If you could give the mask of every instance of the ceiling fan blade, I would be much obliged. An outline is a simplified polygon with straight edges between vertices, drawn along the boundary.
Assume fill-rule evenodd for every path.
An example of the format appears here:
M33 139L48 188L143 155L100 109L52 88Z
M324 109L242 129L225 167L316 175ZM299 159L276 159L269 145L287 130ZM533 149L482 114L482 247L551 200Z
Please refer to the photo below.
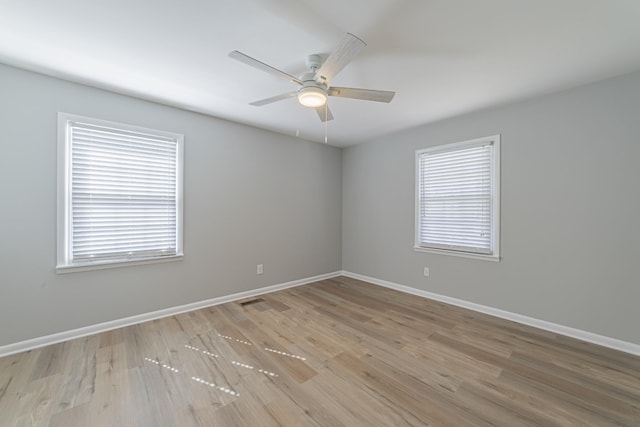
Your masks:
M323 105L323 106L315 108L316 112L317 112L319 117L322 122L330 121L334 118L331 112L331 111L327 105Z
M265 105L297 96L297 92L293 92L285 93L283 94L264 99L256 101L250 103L250 105L257 106L261 106Z
M326 84L346 66L366 45L366 43L351 33L347 33L343 38L339 46L329 55L315 75L315 78Z
M395 97L395 92L391 91L387 91L364 89L341 87L332 87L328 89L328 95L331 96L343 97L355 99L383 102L389 103Z
M302 81L297 78L296 77L275 68L258 60L236 50L229 53L229 57L237 60L253 67L259 69L268 73L298 84L302 86Z

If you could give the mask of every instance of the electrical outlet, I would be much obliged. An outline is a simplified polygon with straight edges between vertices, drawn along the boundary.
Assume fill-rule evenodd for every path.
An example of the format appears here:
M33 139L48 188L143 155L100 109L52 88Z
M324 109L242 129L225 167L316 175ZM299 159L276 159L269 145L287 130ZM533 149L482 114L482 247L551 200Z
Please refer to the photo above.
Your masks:
M430 269L428 267L424 267L424 275L425 277L429 277L430 275Z
M262 275L263 273L263 264L258 264L257 267L257 275Z

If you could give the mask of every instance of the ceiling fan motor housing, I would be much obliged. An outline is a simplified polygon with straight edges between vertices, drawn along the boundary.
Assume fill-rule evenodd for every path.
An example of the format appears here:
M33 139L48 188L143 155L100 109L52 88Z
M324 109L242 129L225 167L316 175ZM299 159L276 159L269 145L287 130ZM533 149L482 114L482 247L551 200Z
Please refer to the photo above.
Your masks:
M320 55L316 54L312 54L307 56L305 63L306 67L313 73L315 74L315 72L319 69L322 64L322 59Z

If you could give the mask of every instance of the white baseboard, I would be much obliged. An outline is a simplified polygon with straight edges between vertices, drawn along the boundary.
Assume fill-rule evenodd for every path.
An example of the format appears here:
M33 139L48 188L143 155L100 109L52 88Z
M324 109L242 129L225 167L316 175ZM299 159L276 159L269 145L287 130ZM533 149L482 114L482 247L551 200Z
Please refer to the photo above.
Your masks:
M124 327L203 308L273 292L339 276L342 272L334 272L307 278L238 293L179 306L151 312L106 322L98 324L40 337L6 345L0 347L0 357L6 356L65 341Z
M565 326L515 313L454 298L406 286L383 280L346 271L341 271L342 275L411 294L457 306L527 325L609 348L640 356L640 345L625 341Z

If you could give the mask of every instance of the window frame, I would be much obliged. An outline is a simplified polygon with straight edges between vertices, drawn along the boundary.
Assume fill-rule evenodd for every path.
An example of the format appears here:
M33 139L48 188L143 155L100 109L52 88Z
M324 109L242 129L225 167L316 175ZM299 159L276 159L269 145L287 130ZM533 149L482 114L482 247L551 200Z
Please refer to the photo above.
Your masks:
M495 135L458 142L438 145L416 150L415 155L415 200L414 251L419 252L433 253L454 256L500 262L500 171L501 167L500 154L500 143L501 135ZM492 182L491 188L493 201L492 208L491 238L492 246L492 252L487 254L476 252L430 246L421 244L420 239L420 158L423 153L449 152L481 145L487 143L493 144Z
M184 188L183 184L184 168L184 135L176 133L164 131L77 115L59 112L58 116L57 137L57 240L56 273L60 274L83 271L167 262L180 260L184 257L183 248L183 210ZM72 168L70 124L74 122L109 128L118 131L146 134L174 140L176 144L176 254L161 256L153 256L146 258L101 260L90 262L73 262L71 258L72 233L71 200L72 196L71 179Z

